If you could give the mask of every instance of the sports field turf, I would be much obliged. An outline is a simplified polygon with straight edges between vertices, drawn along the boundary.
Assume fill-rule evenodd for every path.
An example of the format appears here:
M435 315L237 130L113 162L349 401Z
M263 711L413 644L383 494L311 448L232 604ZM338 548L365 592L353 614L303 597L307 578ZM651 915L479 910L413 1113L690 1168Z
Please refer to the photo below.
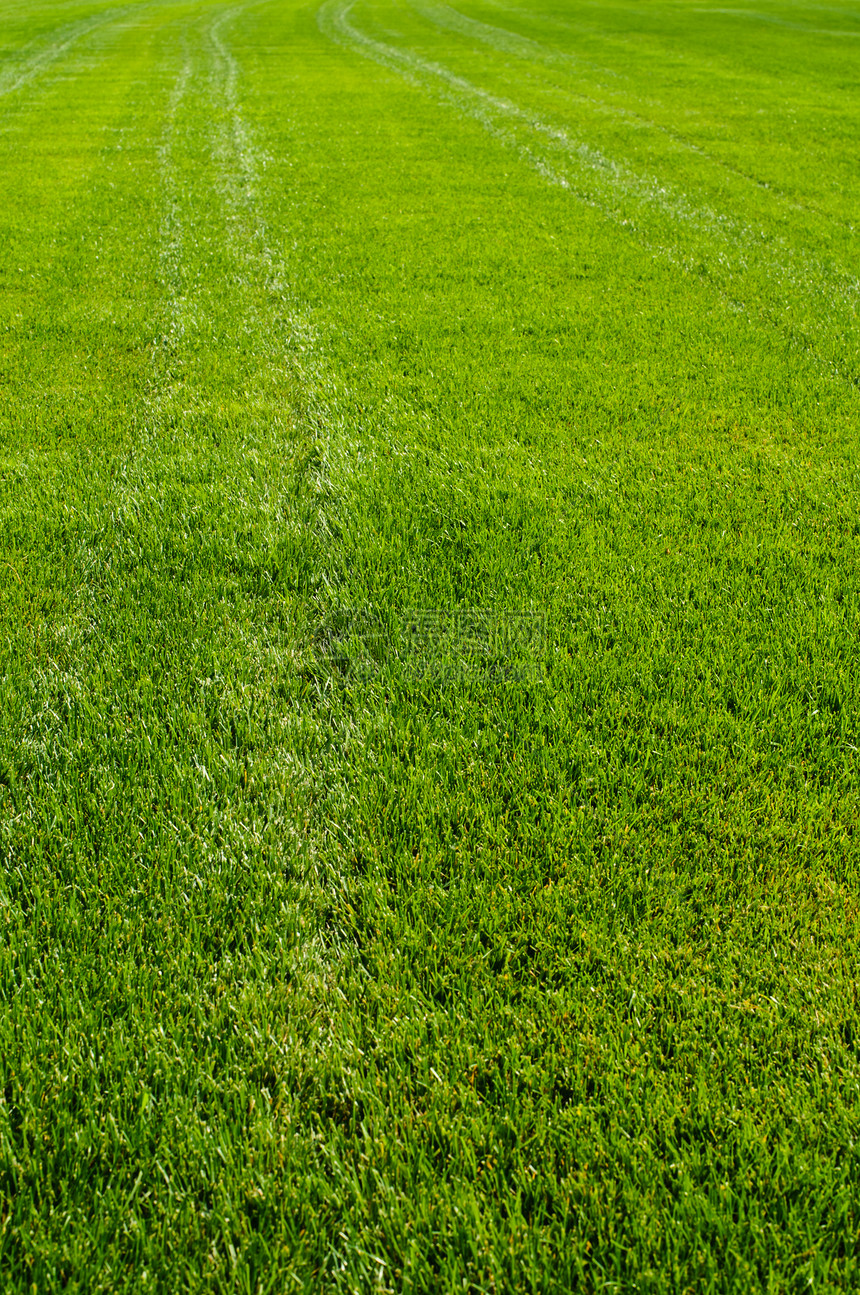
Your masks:
M47 1292L777 1292L860 1290L860 899L860 381L857 271L860 8L776 0L714 6L687 0L247 0L0 0L0 1291Z

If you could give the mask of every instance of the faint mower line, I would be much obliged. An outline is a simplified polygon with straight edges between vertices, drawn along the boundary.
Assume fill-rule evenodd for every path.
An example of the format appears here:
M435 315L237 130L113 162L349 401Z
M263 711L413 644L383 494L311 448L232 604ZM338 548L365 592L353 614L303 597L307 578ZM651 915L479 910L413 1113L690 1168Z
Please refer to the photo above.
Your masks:
M48 45L37 49L27 58L20 59L15 66L0 72L0 97L10 94L32 81L65 55L73 45L96 29L116 22L138 8L140 4L130 5L59 27L52 33L53 39ZM37 42L31 42L21 53L32 47Z
M318 25L329 38L392 70L412 84L476 120L551 184L567 189L584 204L637 234L652 251L688 273L707 274L710 287L736 310L749 310L750 269L758 269L768 283L769 291L752 295L762 316L797 345L809 348L812 329L821 364L840 381L854 385L851 348L846 342L847 321L857 307L860 283L855 277L826 271L819 263L779 238L769 239L738 218L691 202L688 197L652 176L644 176L507 99L484 90L440 64L379 41L356 28L349 18L356 0L324 0L318 11ZM806 324L815 314L803 308L818 303L822 294L843 306L844 319L822 324Z
M529 37L467 17L451 6L434 0L412 0L412 8L439 28L455 32L498 51L529 62L537 62L549 67L556 67L573 73L580 68L588 68L610 78L619 79L619 75L604 66L552 48ZM565 92L574 99L607 115L636 123L664 136L682 148L704 159L712 165L759 189L764 188L776 199L792 210L808 209L777 190L709 152L676 130L663 125L635 111L619 107L605 100L586 95L572 87Z

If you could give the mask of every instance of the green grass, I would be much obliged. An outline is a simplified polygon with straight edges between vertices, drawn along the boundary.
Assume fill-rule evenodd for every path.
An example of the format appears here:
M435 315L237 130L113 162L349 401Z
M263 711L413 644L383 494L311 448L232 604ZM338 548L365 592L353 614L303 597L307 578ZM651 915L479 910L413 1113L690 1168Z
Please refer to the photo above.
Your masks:
M860 508L856 197L860 16L851 6L764 0L753 9L674 2L435 0L151 0L127 4L0 0L0 1286L11 1292L851 1291L860 1287L858 927Z

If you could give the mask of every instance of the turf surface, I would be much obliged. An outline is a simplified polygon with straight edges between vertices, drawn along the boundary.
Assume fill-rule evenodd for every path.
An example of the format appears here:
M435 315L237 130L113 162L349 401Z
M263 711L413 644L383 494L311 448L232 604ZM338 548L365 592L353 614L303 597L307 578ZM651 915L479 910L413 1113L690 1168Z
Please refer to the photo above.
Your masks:
M860 125L860 16L850 5L468 0L286 0L0 3L0 1286L15 1291L838 1291L860 1287L857 955L860 543L856 142Z

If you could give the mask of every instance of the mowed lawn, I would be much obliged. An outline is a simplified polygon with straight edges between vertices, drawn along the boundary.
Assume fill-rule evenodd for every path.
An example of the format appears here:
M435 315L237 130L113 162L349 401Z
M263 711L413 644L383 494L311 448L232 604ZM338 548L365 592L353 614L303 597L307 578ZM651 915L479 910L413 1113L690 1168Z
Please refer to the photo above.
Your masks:
M860 409L857 146L860 135L860 11L846 3L547 0L0 0L0 1288L4 1292L645 1292L856 1291L860 1286L860 928Z

